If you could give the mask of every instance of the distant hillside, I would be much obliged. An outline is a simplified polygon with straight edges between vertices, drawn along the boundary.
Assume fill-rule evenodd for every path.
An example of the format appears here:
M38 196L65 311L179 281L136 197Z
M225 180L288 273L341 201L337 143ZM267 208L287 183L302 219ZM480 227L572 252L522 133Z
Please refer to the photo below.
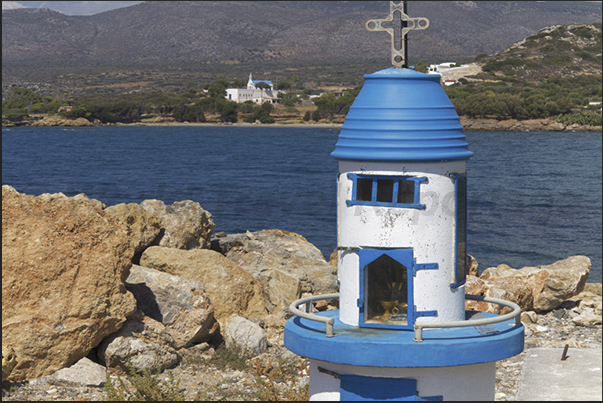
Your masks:
M512 130L518 123L507 119L525 120L530 119L549 119L543 124L538 123L534 126L523 126L522 130L555 130L576 129L573 125L588 126L590 130L600 131L601 123L602 78L602 59L601 23L579 24L557 25L544 28L537 33L511 45L503 52L493 55L480 55L476 57L484 72L459 79L456 84L445 88L459 115L471 118L490 119L487 130ZM484 130L480 122L473 130Z
M389 37L385 32L373 33L366 30L364 24L368 19L383 18L390 12L387 1L218 1L152 1L90 16L68 16L45 9L26 9L2 10L2 51L3 85L8 77L35 78L36 72L57 66L76 71L89 71L119 66L136 69L140 67L202 69L219 66L265 66L271 68L378 63L386 67L389 62ZM431 23L429 30L412 33L410 40L411 63L421 60L428 62L464 58L483 53L489 54L502 51L505 47L549 25L601 21L601 2L538 1L409 1L410 16L427 17ZM11 72L5 78L5 69Z
M479 76L485 78L511 78L515 80L537 82L553 76L569 77L583 75L601 75L602 67L602 35L601 22L591 24L581 24L557 25L543 28L536 34L530 36L511 45L502 53L490 56L480 54L476 59L481 63L485 63L482 67L484 73Z

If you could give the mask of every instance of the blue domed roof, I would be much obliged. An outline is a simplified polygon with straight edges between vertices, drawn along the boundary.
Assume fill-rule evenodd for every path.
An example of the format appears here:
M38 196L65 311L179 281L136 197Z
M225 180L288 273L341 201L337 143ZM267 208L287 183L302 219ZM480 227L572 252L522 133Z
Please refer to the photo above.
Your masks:
M348 113L342 126L335 149L331 155L340 160L399 162L405 161L412 162L466 160L474 154L468 149L460 119L440 83L440 75L430 75L407 69L389 68L364 76L365 83Z

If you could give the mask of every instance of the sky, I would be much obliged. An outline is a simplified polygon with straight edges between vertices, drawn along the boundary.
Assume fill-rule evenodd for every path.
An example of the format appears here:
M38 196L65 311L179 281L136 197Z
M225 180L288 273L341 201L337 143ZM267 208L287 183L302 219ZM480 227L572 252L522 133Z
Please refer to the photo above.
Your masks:
M142 1L2 1L2 10L3 10L27 7L34 8L47 8L68 15L90 15L119 8L130 6L136 4L144 2Z
M2 10L3 10L27 7L32 8L47 8L68 15L90 15L119 8L130 6L135 4L142 3L142 1L2 1Z

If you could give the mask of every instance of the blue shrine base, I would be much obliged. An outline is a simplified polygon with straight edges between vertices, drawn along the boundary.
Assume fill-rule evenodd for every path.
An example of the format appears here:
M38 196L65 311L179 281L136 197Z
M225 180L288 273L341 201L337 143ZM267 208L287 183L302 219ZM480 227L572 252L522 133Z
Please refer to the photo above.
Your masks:
M318 313L318 315L335 319L334 325L335 337L326 337L325 324L295 316L287 321L284 332L284 345L293 352L304 357L340 364L359 366L386 367L404 368L409 367L447 367L492 362L511 357L522 352L524 345L524 325L515 326L513 320L488 325L499 332L491 334L481 334L474 326L466 327L431 329L423 329L423 342L414 341L414 330L399 330L363 328L343 324L339 319L339 309ZM500 316L492 313L481 313L487 318Z

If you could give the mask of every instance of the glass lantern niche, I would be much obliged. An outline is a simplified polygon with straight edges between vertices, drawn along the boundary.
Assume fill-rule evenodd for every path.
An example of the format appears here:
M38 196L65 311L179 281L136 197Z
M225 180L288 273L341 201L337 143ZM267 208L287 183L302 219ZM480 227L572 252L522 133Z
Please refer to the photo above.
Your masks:
M361 269L361 286L358 304L360 312L360 327L411 328L414 322L412 294L412 249L366 249L360 251Z

